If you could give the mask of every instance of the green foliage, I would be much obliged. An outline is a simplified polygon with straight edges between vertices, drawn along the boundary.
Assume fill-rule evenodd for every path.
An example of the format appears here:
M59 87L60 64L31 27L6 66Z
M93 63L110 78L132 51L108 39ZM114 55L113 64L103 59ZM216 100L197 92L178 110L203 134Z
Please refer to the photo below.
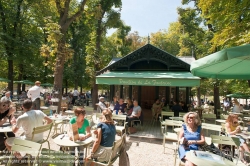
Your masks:
M217 0L199 0L198 6L202 11L202 15L206 20L207 25L209 25L211 30L214 32L214 36L212 40L211 39L212 46L209 50L214 51L219 50L226 47L230 47L239 45L249 43L250 39L249 31L250 23L249 25L250 17L249 9L250 5L250 1L248 0L230 1L226 0L222 0L218 2Z

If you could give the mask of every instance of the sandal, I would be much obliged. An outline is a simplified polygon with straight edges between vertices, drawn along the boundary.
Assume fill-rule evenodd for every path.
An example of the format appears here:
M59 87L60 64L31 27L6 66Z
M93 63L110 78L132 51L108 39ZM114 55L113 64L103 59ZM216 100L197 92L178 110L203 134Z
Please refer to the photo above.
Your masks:
M241 162L245 165L248 165L248 162L246 160L242 159L241 158Z

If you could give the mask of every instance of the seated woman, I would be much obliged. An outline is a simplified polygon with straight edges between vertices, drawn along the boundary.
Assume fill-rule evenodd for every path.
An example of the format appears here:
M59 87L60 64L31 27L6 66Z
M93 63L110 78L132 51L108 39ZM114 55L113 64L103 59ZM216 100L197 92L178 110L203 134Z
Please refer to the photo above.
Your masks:
M244 151L249 152L249 149L244 139L239 136L236 136L236 134L241 132L241 131L238 121L238 115L232 114L230 114L227 119L226 122L225 126L227 134L230 136L238 137L239 138L241 143L240 146L240 157L241 161L245 164L247 164L247 163L244 159Z
M133 103L131 99L127 99L127 115L131 115L133 107Z
M154 112L154 119L157 120L158 120L159 116L161 115L162 107L163 106L159 99L156 99L154 104L153 104L152 108Z
M7 101L3 101L1 102L0 100L0 125L2 128L4 124L8 122L10 122L10 121L13 117L13 113L15 112L15 108L13 107L9 107L10 102L9 100ZM9 137L15 137L15 134L12 132L7 132L6 134L5 136L5 133L0 133L0 151L3 151L6 147L4 141L6 140L6 135L8 136Z
M109 159L112 152L112 147L115 140L116 130L113 119L112 120L112 115L111 111L107 110L102 111L103 117L102 116L101 121L97 126L97 130L94 132L97 136L92 148L91 154L92 155L87 158L90 158L95 159L100 162L107 162ZM91 163L91 166L95 165L93 164L95 163Z
M198 146L204 144L205 142L205 138L202 131L200 118L196 112L189 112L184 115L184 123L186 123L182 125L182 128L179 134L179 140L181 140L181 144L179 147L178 151L180 159L184 162L185 162L185 166L194 166L194 164L187 159L186 156L186 152L190 151L191 150L198 150Z
M79 107L78 107L74 110L75 116L70 120L70 124L72 124L77 123L78 129L78 133L80 134L79 138L80 140L84 140L91 136L89 121L86 119L85 118L86 113L84 109ZM78 148L79 156L80 163L83 163L84 148L82 147L70 147L71 154L74 155L75 155L75 148ZM71 137L70 139L72 139Z

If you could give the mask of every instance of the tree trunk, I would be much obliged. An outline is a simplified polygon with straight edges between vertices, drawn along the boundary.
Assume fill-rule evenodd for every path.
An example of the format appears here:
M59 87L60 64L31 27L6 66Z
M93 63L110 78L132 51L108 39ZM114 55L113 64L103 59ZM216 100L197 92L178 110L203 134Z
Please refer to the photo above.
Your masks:
M217 79L216 82L214 85L214 112L217 116L217 109L221 108L220 107L219 91L219 87ZM219 118L218 116L217 118Z
M8 60L8 79L11 80L8 84L8 90L12 92L13 94L13 60Z
M96 66L95 71L99 71L100 69L100 60L99 56L100 57L101 41L102 30L101 25L102 22L101 19L99 20L98 21L96 32L96 49L95 58L97 63L94 65ZM94 76L93 94L92 95L92 105L94 108L95 111L97 109L97 105L96 104L98 100L98 85L96 83L96 77ZM94 74L96 75L95 72Z
M95 83L95 80L94 83L92 92L91 96L92 94L92 105L95 111L97 109L97 105L96 104L98 100L98 84Z
M23 76L23 64L19 64L19 71L18 80L22 80ZM18 83L17 88L17 94L19 95L21 91L21 85L22 84Z
M58 45L57 52L56 64L54 74L54 90L59 93L55 95L59 99L58 106L58 114L61 110L61 106L62 92L63 73L65 58L65 39L64 37L59 41Z
M197 104L199 108L201 105L201 96L200 87L197 87Z

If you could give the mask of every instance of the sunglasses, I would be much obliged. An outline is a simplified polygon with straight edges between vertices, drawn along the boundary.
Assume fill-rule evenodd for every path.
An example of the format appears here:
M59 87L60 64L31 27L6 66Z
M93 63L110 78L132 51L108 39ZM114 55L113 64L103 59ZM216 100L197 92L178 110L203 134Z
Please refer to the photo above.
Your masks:
M190 119L194 119L194 117L187 117Z
M232 123L237 124L238 124L238 121L236 121Z

